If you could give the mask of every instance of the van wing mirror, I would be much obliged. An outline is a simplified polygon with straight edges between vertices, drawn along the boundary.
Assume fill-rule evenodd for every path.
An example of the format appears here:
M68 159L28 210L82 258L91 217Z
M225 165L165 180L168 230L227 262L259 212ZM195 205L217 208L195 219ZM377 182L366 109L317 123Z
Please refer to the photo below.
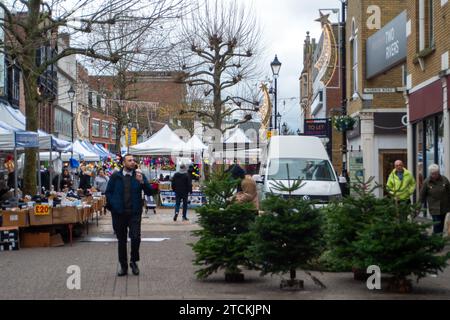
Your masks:
M264 184L264 176L258 175L254 175L253 177L254 181L258 184Z

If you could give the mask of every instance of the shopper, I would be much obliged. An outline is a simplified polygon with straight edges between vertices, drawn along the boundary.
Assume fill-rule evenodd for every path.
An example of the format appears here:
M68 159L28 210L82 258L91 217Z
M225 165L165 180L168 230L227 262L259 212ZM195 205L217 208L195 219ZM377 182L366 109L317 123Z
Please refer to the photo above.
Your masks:
M61 190L65 190L66 189L71 190L73 186L72 178L70 174L68 167L64 168L62 176L60 182L60 188Z
M405 168L403 163L401 160L397 160L394 164L395 168L389 176L386 188L390 195L394 197L398 200L402 202L410 203L410 199L416 189L416 183L412 173Z
M242 203L253 203L256 209L259 210L259 203L258 198L257 187L256 183L252 177L251 175L246 174L244 179L243 179L241 183L241 187L242 191L238 192L235 197L237 202Z
M92 187L91 182L91 177L90 172L88 172L86 167L87 166L83 165L81 166L80 167L80 177L79 188L83 190L84 192Z
M424 182L420 192L420 202L423 203L427 202L429 211L432 216L434 224L433 231L436 234L442 234L444 229L444 225L446 214L450 212L450 184L448 179L444 176L440 174L440 166L434 164L429 167L429 177Z
M188 171L186 165L182 164L181 163L179 172L175 173L172 179L172 189L175 193L176 197L175 213L173 218L173 222L177 220L180 208L181 202L183 200L183 206L182 217L183 221L188 221L187 215L188 203L188 198L192 191L192 181L189 176Z
M111 211L113 227L118 240L118 254L120 266L118 276L124 276L128 274L128 266L127 245L128 233L131 240L131 251L130 266L134 275L139 275L139 269L137 263L140 259L139 250L141 239L141 221L143 205L142 192L148 195L154 195L157 191L152 189L145 176L141 171L135 169L136 163L132 155L128 154L123 157L123 169L113 174L110 179L106 189L107 209Z
M103 169L99 169L98 172L98 174L94 181L94 187L95 189L103 194L105 194L107 186L109 179L105 174L104 170Z

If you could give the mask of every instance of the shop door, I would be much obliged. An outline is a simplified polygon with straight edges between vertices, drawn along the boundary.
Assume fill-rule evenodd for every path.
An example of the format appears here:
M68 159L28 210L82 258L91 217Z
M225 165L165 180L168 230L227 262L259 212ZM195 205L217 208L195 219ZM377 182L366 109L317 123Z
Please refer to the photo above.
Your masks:
M381 178L382 176L382 181L379 182L384 186L386 185L387 181L388 178L390 174L394 169L394 165L395 161L400 160L405 164L406 167L407 163L407 150L398 150L394 151L381 151L380 154L380 161L382 165L380 167L382 171ZM384 190L384 195L386 195L386 190Z

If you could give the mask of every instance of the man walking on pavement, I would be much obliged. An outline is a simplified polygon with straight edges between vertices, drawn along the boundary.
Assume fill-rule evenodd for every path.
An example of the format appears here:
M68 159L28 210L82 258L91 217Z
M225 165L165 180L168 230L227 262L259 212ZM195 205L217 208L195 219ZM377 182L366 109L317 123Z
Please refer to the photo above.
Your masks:
M183 213L182 217L183 221L188 221L187 215L188 203L188 197L191 192L192 194L192 181L188 174L187 166L181 163L179 172L175 173L172 179L172 189L175 193L176 197L176 201L175 212L173 220L177 221L181 203L183 200Z
M389 176L386 187L390 195L395 197L398 200L402 202L410 202L410 198L415 191L416 187L416 183L412 173L405 168L403 162L400 160L396 160L394 164L395 168Z
M142 190L147 195L154 195L157 191L152 189L145 176L140 170L136 170L136 163L133 155L127 154L123 159L123 169L113 174L108 183L105 194L107 199L107 208L111 211L113 227L118 240L118 252L120 268L117 276L124 276L128 274L128 267L127 244L128 233L131 240L131 253L130 266L134 275L139 275L139 269L137 263L139 260L139 250L141 239L141 220L143 204L142 195Z

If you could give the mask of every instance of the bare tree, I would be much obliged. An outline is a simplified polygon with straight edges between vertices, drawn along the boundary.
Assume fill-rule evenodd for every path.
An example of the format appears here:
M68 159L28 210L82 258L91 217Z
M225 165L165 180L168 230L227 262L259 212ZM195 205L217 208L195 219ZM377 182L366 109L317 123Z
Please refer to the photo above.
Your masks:
M256 19L251 10L242 5L238 5L236 0L227 1L211 0L203 0L198 6L183 22L181 34L184 55L181 60L181 67L183 71L179 77L179 81L187 84L192 87L201 87L205 100L210 101L210 104L205 104L202 110L185 109L183 113L193 113L203 120L203 123L206 127L224 132L252 119L252 112L257 111L257 103L247 93L245 81L254 81L258 76L256 59L259 48L260 33ZM244 118L230 125L225 125L225 120L238 112L244 112Z
M173 64L170 59L170 52L174 45L170 43L170 35L179 19L187 9L182 0L168 0L157 3L149 15L154 19L138 20L131 26L125 20L124 24L120 22L113 25L100 25L95 30L95 39L102 40L110 39L104 50L106 55L110 55L117 51L122 51L121 59L116 63L103 60L96 60L91 64L96 76L104 76L110 84L109 88L103 88L103 93L114 99L108 111L115 119L117 131L116 146L120 148L120 140L122 130L131 117L129 111L131 103L125 103L121 101L131 101L136 99L138 94L133 86L139 74L145 71L170 69ZM135 105L131 111L135 115L140 128L144 130L146 120L153 110Z
M139 33L142 27L138 22L159 19L160 15L151 11L154 7L159 12L163 12L174 1L166 0L75 0L70 2L63 0L21 0L8 3L0 2L0 7L4 12L4 18L0 19L0 23L5 33L5 41L1 44L0 49L22 70L25 101L26 129L30 131L37 131L39 122L38 115L38 107L44 100L37 89L39 77L52 65L64 57L75 54L87 56L93 59L99 59L117 63L128 47L125 42L113 52L107 50L109 42L115 38L112 34L110 38L96 39L92 37L92 30L99 26L111 26L119 23L135 26L135 30L129 30L130 34ZM36 189L36 149L27 149L25 155L25 165L27 169L24 173L24 194L34 194ZM37 61L37 50L42 47L55 47L58 32L63 32L71 35L71 46L59 52L54 52L50 57Z

